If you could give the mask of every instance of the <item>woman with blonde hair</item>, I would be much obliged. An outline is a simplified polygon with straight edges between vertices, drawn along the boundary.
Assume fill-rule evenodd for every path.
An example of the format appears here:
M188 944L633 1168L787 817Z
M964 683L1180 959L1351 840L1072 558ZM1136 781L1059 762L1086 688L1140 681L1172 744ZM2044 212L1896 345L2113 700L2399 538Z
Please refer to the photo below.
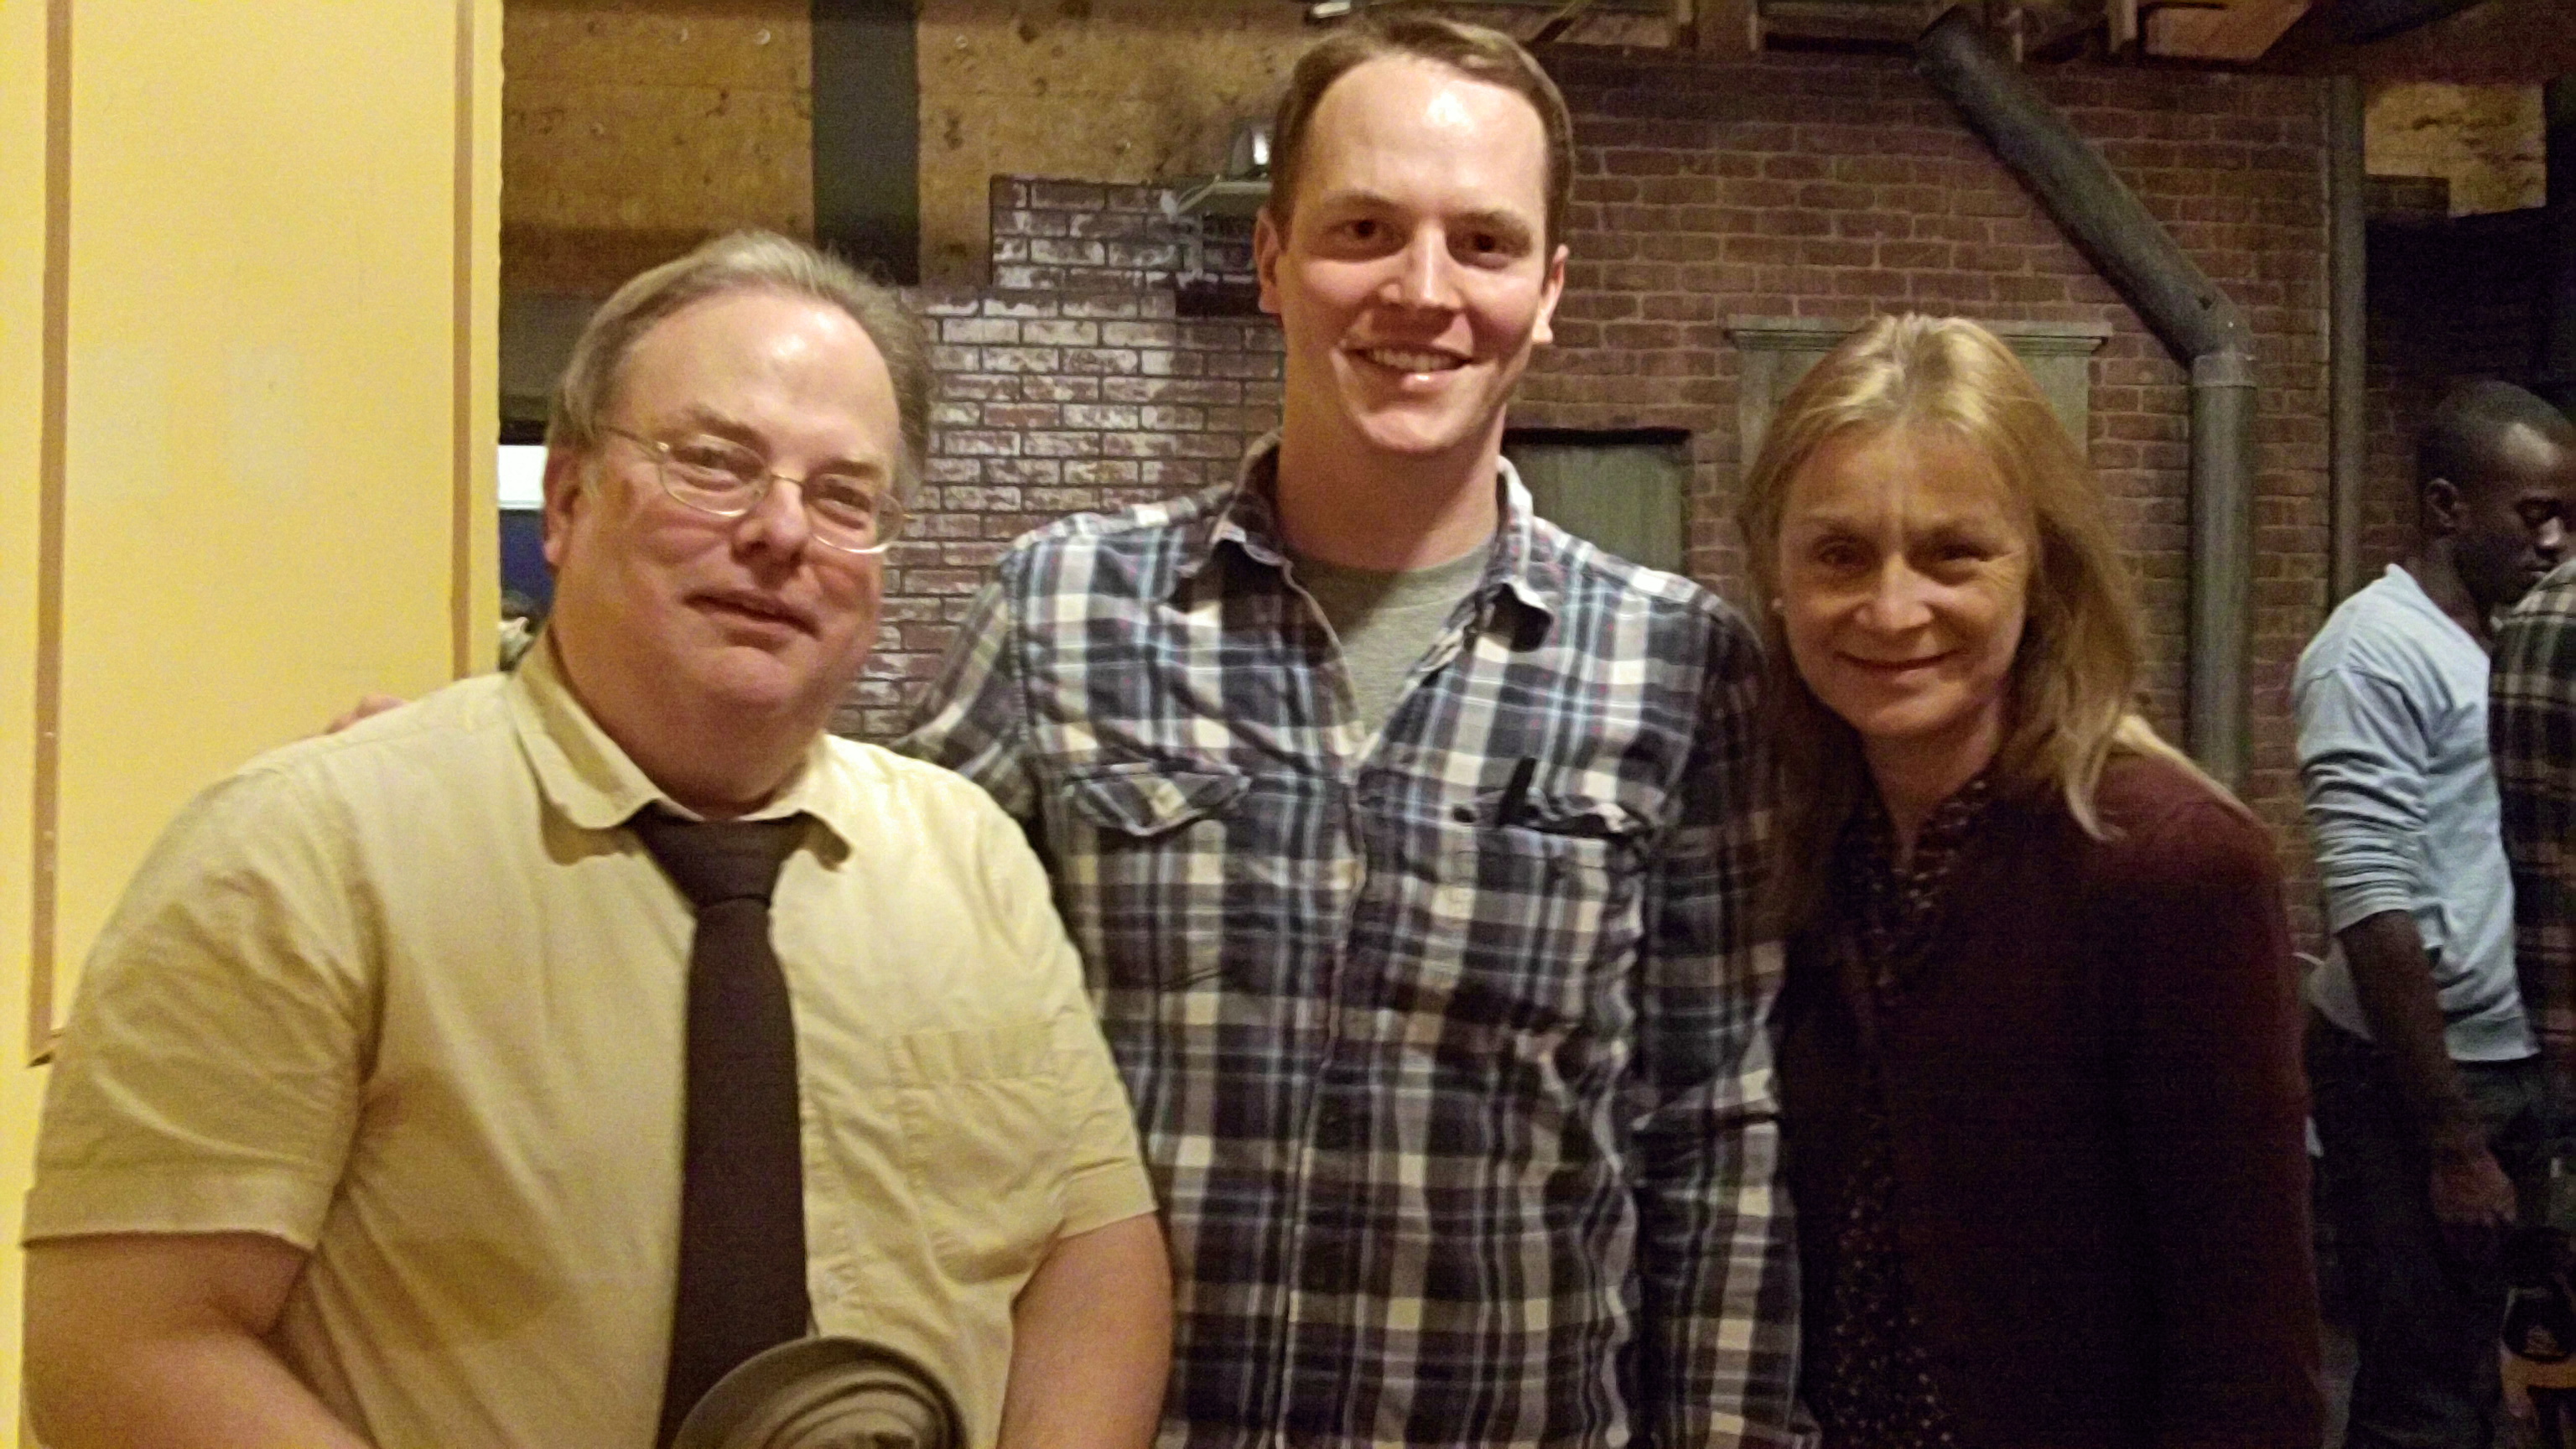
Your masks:
M1903 316L1869 323L1810 371L1785 400L1747 477L1740 516L1771 650L1777 799L1774 898L1790 954L1776 1021L1786 1160L1805 1255L1802 1390L1832 1449L2232 1445L2313 1448L2321 1428L2296 991L2273 843L2240 803L2161 740L2138 714L2141 626L2091 472L2021 363L1990 332L1963 320Z

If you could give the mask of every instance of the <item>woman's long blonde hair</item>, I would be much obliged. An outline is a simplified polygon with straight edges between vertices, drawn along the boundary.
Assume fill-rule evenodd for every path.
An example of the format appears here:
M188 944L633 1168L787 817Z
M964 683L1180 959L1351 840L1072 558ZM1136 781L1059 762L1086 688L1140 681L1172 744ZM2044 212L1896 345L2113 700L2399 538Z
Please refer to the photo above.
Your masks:
M2033 551L2024 630L2007 687L2005 734L1994 764L2001 790L2029 798L2056 793L2085 832L2104 835L2094 800L2105 765L2116 749L2154 756L2179 764L2233 804L2235 799L2157 735L2135 709L2143 658L2139 613L2089 465L2061 426L2028 370L1994 334L1968 320L1908 315L1875 319L1847 338L1802 378L1784 400L1744 481L1738 516L1758 597L1771 679L1767 697L1777 802L1773 896L1782 930L1806 924L1824 896L1834 845L1869 785L1857 734L1809 690L1789 656L1776 601L1780 588L1779 537L1787 496L1798 473L1828 440L1853 429L1872 435L1900 428L1952 437L1987 458L2029 522Z

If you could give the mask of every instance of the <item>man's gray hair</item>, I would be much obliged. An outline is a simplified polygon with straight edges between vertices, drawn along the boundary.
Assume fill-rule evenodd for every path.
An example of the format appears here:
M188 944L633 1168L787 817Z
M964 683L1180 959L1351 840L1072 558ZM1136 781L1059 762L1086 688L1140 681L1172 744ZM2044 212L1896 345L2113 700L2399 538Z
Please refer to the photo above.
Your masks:
M921 324L893 289L869 280L848 264L797 240L753 229L715 238L682 257L637 274L603 302L584 327L552 398L546 441L550 448L588 449L598 445L603 416L612 404L624 362L638 340L657 323L698 301L738 291L776 291L837 306L858 324L880 352L891 374L903 435L897 489L907 497L917 484L927 455L933 379L926 336Z

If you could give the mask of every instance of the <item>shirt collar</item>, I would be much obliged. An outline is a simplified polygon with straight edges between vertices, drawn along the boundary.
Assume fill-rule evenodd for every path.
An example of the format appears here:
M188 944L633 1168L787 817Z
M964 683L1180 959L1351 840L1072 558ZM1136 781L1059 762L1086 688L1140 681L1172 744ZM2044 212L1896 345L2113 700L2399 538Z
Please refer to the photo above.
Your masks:
M684 818L700 818L653 783L578 701L563 673L551 630L541 633L505 686L505 697L515 731L545 800L579 828L601 831L619 829L638 811L655 803ZM846 781L832 767L828 738L819 733L785 791L743 819L778 819L804 812L819 820L846 845L856 840L856 803Z
M1211 562L1220 547L1230 545L1260 564L1274 570L1284 567L1289 552L1277 517L1276 500L1279 436L1274 432L1255 443L1239 469L1237 480L1218 507L1211 509L1184 548L1175 575L1175 585L1193 578ZM1486 569L1475 591L1480 600L1507 593L1551 620L1560 612L1567 579L1564 563L1552 549L1542 556L1533 499L1508 458L1498 458L1501 517Z
M2439 625L2443 629L2483 654L2489 652L2489 647L2432 599L2414 574L2400 563L2392 562L2384 566L2383 577L2389 581L2400 603Z

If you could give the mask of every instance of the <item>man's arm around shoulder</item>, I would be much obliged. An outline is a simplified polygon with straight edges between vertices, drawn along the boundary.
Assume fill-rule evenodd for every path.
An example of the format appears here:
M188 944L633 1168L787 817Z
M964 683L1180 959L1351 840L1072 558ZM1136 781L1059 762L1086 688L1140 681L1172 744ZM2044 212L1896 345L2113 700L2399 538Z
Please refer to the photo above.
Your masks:
M39 1242L28 1249L26 1276L26 1387L31 1423L49 1449L365 1449L365 1442L336 1419L271 1350L265 1341L306 1257L285 1241L255 1234L120 1234Z

